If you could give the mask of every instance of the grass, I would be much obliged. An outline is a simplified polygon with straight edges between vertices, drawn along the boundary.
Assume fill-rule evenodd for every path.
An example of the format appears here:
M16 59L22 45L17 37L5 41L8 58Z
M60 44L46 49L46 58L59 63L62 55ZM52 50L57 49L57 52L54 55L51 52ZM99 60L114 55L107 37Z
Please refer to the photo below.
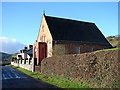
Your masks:
M114 48L110 49L106 49L94 51L97 52L104 51L115 50L120 50L120 48Z
M6 64L8 65L4 65L7 66L11 66L11 64Z
M17 69L32 77L38 79L39 79L46 82L61 88L88 88L90 87L84 84L79 83L81 82L75 81L71 81L65 78L56 77L52 76L49 77L36 72L32 72L19 67L13 66L12 67Z

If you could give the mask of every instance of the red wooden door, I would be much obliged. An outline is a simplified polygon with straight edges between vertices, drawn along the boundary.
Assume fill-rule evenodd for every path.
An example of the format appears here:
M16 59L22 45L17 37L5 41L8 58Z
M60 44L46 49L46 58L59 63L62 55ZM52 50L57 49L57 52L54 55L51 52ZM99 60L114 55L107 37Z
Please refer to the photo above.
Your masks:
M38 57L37 56L38 61L37 59L38 65L35 65L35 72L41 72L41 61L45 58L47 57L47 44L44 42L39 42L38 45L38 51L37 49Z
M47 44L44 42L39 42L39 64L41 65L42 58L43 59L47 57Z

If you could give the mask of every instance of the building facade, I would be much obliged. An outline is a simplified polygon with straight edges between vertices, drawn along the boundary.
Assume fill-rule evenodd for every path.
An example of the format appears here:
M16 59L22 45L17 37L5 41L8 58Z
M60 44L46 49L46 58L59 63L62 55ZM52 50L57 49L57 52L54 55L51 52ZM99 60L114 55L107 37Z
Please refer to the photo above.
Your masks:
M97 50L110 48L112 47L98 28L94 23L79 21L67 19L55 17L47 16L44 13L43 15L40 27L39 33L37 39L34 44L33 47L33 58L37 58L37 64L40 65L42 59L48 57L52 57L54 50L57 46L62 46L62 49L59 49L55 51L58 52L62 52L66 54L78 54L95 51Z
M26 47L25 46L23 50L20 50L20 54L19 52L16 57L18 57L16 58L22 60L25 59L29 59L27 60L32 59L33 55L33 46L31 45L29 45L29 48Z

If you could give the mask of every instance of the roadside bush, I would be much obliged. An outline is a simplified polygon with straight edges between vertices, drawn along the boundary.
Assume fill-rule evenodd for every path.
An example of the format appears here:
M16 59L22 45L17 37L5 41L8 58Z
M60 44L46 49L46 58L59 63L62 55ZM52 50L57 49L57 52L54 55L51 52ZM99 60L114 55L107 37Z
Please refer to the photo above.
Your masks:
M95 88L93 87L100 88L120 88L120 69L120 57L119 59L118 55L120 52L120 50L112 50L108 51L104 51L88 53L80 54L66 55L58 56L54 56L49 58L43 59L41 64L42 74L49 76L54 76L63 77L72 80L72 81L77 80L81 83L85 83L85 84L89 85L90 88Z
M12 57L11 60L12 62L17 59L16 57Z

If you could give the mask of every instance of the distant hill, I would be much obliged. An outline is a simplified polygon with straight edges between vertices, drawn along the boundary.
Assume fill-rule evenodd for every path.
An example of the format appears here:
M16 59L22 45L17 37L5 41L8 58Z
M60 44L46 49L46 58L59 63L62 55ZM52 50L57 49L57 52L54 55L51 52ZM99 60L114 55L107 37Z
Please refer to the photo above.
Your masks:
M6 61L4 60L10 61L12 57L12 55L10 54L5 53L1 52L0 53L0 61Z
M12 57L17 57L15 56L19 53L14 53L16 54L12 54L11 53Z
M115 35L115 37L120 37L120 35Z
M115 35L117 36L110 36L106 38L113 47L120 47L120 35Z
M0 66L3 65L5 65L10 64L12 56L11 54L7 54L7 53L0 52Z

